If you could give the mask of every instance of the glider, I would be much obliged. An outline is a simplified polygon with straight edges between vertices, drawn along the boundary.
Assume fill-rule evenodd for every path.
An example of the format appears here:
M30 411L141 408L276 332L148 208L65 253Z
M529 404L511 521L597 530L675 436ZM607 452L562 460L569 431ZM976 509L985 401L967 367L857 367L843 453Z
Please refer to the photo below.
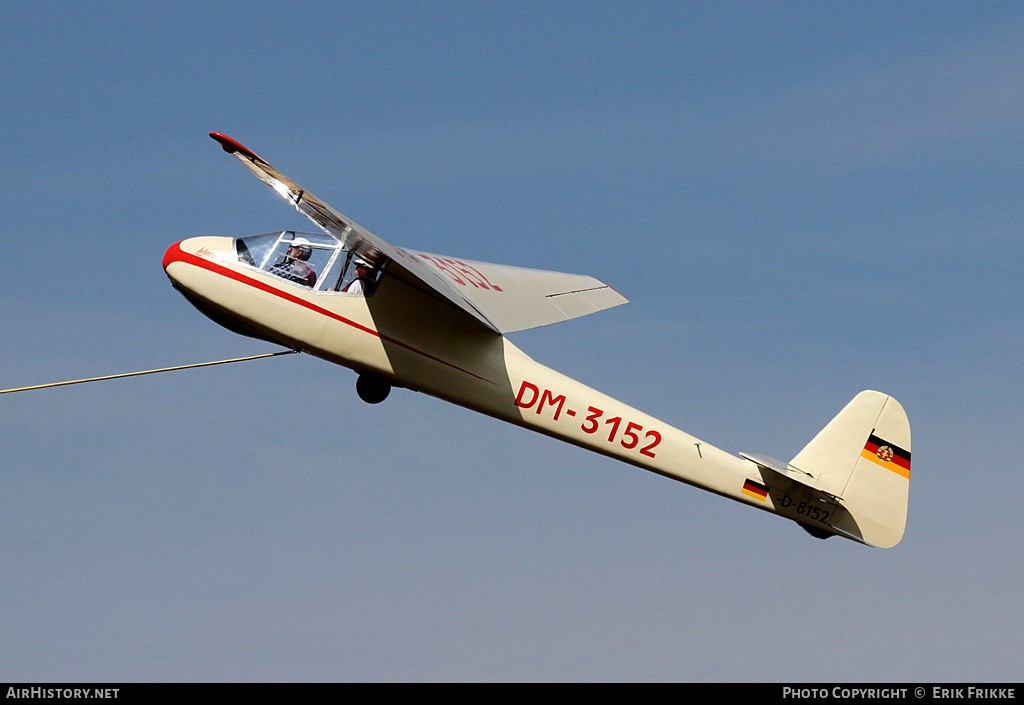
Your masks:
M840 536L875 547L893 548L904 536L909 496L911 433L907 415L897 399L876 391L862 391L789 463L756 454L732 455L530 359L504 335L564 321L627 303L623 295L593 277L486 263L398 248L368 231L311 194L234 139L215 132L209 135L253 174L319 227L320 232L277 231L249 237L196 237L173 244L164 255L163 266L174 287L205 315L234 332L269 341L355 370L358 396L369 403L381 403L394 387L415 390L582 447L794 521L817 538Z

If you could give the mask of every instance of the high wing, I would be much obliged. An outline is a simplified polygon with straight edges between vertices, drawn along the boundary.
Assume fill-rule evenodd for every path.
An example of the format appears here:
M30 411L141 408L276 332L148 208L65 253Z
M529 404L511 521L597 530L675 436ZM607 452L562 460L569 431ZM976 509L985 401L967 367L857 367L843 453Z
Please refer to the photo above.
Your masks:
M246 147L221 133L214 132L209 135L242 163L245 167L324 231L340 239L344 247L379 268L387 264L387 273L413 286L430 292L464 311L495 332L505 334L568 320L626 303L627 299L603 282L588 276L477 262L403 249L394 246L361 227L292 181Z

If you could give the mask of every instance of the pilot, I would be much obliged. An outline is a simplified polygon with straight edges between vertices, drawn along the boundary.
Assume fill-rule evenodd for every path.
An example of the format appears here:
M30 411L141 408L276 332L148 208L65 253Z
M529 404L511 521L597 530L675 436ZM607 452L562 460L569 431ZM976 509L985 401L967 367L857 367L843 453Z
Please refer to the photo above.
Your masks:
M373 293L376 282L372 265L359 260L356 264L356 278L344 287L342 291L350 294L367 296Z
M290 243L283 261L273 266L269 271L273 274L298 283L310 288L315 286L317 279L316 271L307 262L312 253L312 248L305 238L297 238Z

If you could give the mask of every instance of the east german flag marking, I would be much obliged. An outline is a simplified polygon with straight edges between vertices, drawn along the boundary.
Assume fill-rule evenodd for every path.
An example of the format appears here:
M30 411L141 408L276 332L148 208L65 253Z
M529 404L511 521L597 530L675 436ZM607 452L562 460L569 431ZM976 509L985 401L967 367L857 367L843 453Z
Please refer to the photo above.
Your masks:
M761 484L755 481L747 479L745 482L742 489L742 493L753 498L763 502L765 501L768 494L768 489L767 485Z
M861 456L883 467L909 479L910 471L911 453L872 434L869 438L862 452Z

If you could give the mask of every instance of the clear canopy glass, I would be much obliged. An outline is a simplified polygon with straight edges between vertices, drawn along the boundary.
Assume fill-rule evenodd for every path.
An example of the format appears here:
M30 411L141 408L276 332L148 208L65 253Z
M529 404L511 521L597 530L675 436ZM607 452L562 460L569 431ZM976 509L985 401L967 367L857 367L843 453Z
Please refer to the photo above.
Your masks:
M339 239L327 234L290 231L283 231L235 239L235 249L240 262L254 268L274 275L300 286L319 292L347 293L369 296L375 289L379 273L375 270L357 272L357 265L362 262L349 251L344 249Z

